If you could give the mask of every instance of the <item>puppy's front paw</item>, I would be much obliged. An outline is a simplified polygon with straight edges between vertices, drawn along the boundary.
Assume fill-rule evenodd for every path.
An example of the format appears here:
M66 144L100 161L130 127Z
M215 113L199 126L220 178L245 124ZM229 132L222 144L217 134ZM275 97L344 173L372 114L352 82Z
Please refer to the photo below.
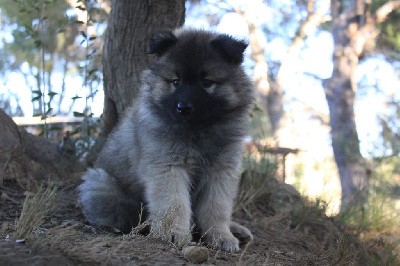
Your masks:
M239 251L239 241L232 233L228 231L229 232L215 232L210 235L211 241L210 240L206 241L209 242L215 249L219 249L223 251L230 252L230 253Z
M174 244L180 249L188 244L192 241L192 236L190 231L177 229L173 229L172 232L171 239L170 241Z
M173 228L160 225L160 224L153 223L151 226L150 236L161 239L165 241L170 242L177 246L179 249L191 242L192 238L192 236L190 230L185 230L180 228L174 227Z

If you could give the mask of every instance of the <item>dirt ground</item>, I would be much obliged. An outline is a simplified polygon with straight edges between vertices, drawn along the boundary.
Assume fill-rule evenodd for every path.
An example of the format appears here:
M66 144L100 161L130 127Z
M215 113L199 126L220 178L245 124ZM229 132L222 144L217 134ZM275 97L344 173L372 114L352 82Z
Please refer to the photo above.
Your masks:
M171 244L146 236L130 234L124 235L109 229L99 228L87 224L76 201L75 187L81 182L77 179L71 183L64 182L60 184L56 208L48 214L43 224L28 238L22 243L16 243L14 236L16 223L21 212L26 193L15 180L4 181L4 186L0 188L1 195L0 204L0 265L84 265L101 264L118 265L125 264L140 265L155 264L170 265L191 264L180 251ZM253 242L236 254L231 254L210 249L206 264L227 265L235 264L253 265L365 265L364 249L358 240L351 236L343 233L339 227L329 218L313 218L312 212L307 213L307 208L303 212L304 217L297 216L296 220L290 213L276 214L268 206L258 205L245 212L240 210L234 213L234 220L249 228L255 237Z

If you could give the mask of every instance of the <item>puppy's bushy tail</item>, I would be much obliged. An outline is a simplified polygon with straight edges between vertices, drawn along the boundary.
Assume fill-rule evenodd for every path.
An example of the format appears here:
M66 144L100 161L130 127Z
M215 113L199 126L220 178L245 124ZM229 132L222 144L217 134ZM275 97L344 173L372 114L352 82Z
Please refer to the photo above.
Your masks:
M79 196L79 200L82 205L84 215L90 223L98 225L118 228L124 232L129 232L134 227L138 225L140 217L141 205L137 197L134 193L130 193L118 183L118 181L101 168L96 168L92 169L89 169L83 177L84 182L78 187Z

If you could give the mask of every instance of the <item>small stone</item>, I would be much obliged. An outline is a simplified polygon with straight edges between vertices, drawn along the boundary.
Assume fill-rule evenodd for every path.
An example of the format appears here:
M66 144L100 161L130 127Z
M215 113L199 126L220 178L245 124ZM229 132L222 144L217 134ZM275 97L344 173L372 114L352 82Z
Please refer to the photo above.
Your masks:
M187 246L182 249L183 255L189 262L197 264L203 263L207 261L209 257L209 251L206 247L196 246Z
M16 243L21 244L25 244L26 240L24 239L18 239L17 238Z

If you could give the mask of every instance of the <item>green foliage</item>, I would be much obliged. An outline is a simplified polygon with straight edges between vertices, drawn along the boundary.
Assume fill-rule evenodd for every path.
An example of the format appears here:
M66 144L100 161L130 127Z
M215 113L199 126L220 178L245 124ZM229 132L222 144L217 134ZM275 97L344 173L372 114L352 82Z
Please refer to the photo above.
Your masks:
M265 154L258 154L260 155L255 154L245 153L245 155L243 161L243 168L247 170L256 171L256 172L269 174L271 176L275 176L277 168L277 164L271 155Z
M385 241L383 237L379 237L367 243L368 245L368 265L372 266L389 265L400 265L400 257L396 250L396 245L399 245L400 243L392 243Z
M99 133L99 130L101 126L101 120L93 118L93 113L91 113L86 109L83 113L79 112L73 112L75 117L80 117L84 118L83 122L78 125L74 130L68 133L68 137L71 137L70 141L74 141L74 150L75 154L74 155L78 158L83 158L89 156L91 156L90 152L93 147L97 145L102 146L103 140L97 137ZM100 149L97 151L95 152L100 152Z
M382 158L374 160L376 165L371 177L367 204L361 209L352 209L352 208L341 214L341 218L348 224L354 226L359 231L380 231L394 229L400 220L400 214L396 206L400 201L400 193L398 193L398 181L400 177L400 157L390 157L388 158Z
M37 51L42 47L49 53L53 53L60 50L59 39L56 33L70 21L64 14L69 7L66 1L60 0L15 1L5 1L0 4L0 8L5 14L8 20L13 29L12 34L14 38L13 44L8 47L18 56L17 50L20 56L17 61L20 62L20 60L27 61L31 64L34 64L35 51ZM43 30L40 29L40 23L43 22L44 26ZM69 40L70 44L74 40ZM26 60L27 55L30 60ZM36 61L36 66L39 64Z
M341 214L341 219L347 224L359 232L366 231L381 231L389 229L396 225L399 218L399 215L396 210L391 207L393 207L393 203L391 199L385 195L381 194L383 190L379 189L381 192L374 190L370 192L368 202L362 209L358 208L350 208L346 211Z
M269 124L268 117L266 113L259 105L260 104L256 104L250 114L251 120L251 131L250 133L252 137L253 137L255 141L259 140L264 139L269 136L272 136L271 130Z
M301 226L311 222L312 223L320 222L326 219L327 219L326 212L327 207L327 203L322 200L316 199L315 201L307 200L305 202L304 207L299 209L295 209L291 214L292 221L291 223L291 227L293 228Z
M400 8L390 13L387 19L382 23L378 26L381 32L379 37L377 41L379 46L385 49L392 50L400 52ZM371 4L371 10L374 14L381 6L390 1L391 0L374 0Z
M60 106L68 86L65 81L67 76L83 77L83 91L88 90L86 98L92 98L98 91L97 87L101 85L100 60L94 44L97 38L96 34L98 29L93 26L102 24L107 17L106 13L101 9L97 1L92 0L71 2L63 0L38 0L34 1L22 0L0 1L0 7L2 15L2 30L9 33L12 38L0 38L3 45L0 56L0 71L3 75L9 71L19 72L24 76L26 84L32 92L33 111L35 115L41 114L44 119L47 115L61 113ZM87 13L85 21L78 20L78 13L73 11L76 9ZM52 78L54 73L63 74L63 79L53 83ZM76 101L79 97L74 97L69 109L71 110ZM88 27L95 29L88 34Z
M386 147L387 154L395 156L400 156L400 122L399 124L400 118L400 103L396 102L392 102L391 104L393 108L391 114L381 117L380 122L382 129L382 137L384 144L385 149Z
M353 231L357 233L368 243L369 261L369 265L396 265L400 262L400 258L395 250L400 249L400 234L399 230L400 214L400 186L398 185L400 178L400 158L395 156L390 157L374 159L375 168L371 176L368 200L363 208L349 208L347 211L340 214L339 218Z
M64 15L65 10L69 7L65 1L57 0L19 1L15 1L1 2L0 7L7 17L7 26L13 35L13 40L3 40L4 45L3 49L10 55L8 65L3 71L7 71L9 69L18 70L24 75L26 84L31 90L34 109L34 116L40 116L44 119L53 112L51 104L57 93L52 91L51 80L51 76L55 68L55 63L54 58L62 58L61 54L67 47L60 45L60 41L65 40L65 38L59 38L57 31L69 22ZM44 129L47 137L47 124Z
M241 180L240 184L239 193L237 200L236 209L242 209L248 211L248 208L253 206L257 203L269 192L269 188L267 183L270 178L274 178L276 170L276 165L271 159L266 156L261 156L261 158L256 158L253 154L246 153L243 160L243 172L241 176ZM268 204L265 201L264 204Z
M388 198L400 201L400 156L391 156L389 157L379 158L375 158L374 161L375 165L374 178L372 183L373 189L378 194L383 196L387 196Z

